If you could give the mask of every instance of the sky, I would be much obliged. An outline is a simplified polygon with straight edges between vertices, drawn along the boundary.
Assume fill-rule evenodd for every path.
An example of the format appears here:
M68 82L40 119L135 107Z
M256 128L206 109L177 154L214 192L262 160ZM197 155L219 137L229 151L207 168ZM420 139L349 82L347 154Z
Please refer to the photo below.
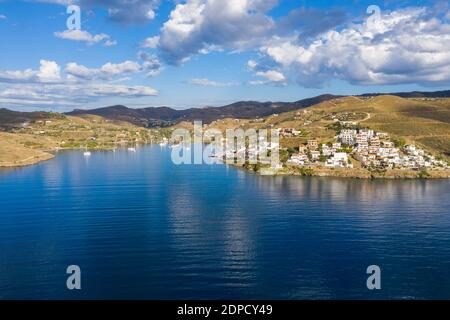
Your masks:
M166 106L181 109L192 107L218 106L242 100L271 101L294 101L326 93L351 95L372 92L427 91L448 90L450 82L450 1L336 0L89 0L32 0L16 1L0 0L0 107L24 111L41 110L68 111L76 108L85 109L121 104L135 108Z

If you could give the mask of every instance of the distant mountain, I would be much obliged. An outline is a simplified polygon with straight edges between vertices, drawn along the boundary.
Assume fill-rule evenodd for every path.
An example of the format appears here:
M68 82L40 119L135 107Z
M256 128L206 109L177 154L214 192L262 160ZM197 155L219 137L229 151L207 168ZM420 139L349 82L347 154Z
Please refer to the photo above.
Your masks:
M277 113L287 112L307 107L339 97L332 95L323 95L312 98L305 99L294 102L267 102L243 101L220 107L191 108L184 110L177 110L166 107L153 107L138 109L134 109L119 105L97 109L85 110L77 109L66 114L76 116L89 114L101 116L108 119L113 120L127 121L136 125L147 127L167 126L184 121L189 121L200 120L206 123L225 118L234 118L249 119L268 116Z
M62 115L54 113L46 112L22 112L12 111L4 108L0 108L0 130L7 130L24 126L26 123L40 120L44 120L60 116Z
M200 120L206 123L226 118L234 118L249 119L268 116L277 113L287 112L309 107L316 104L337 98L343 96L329 95L321 95L316 97L301 100L294 102L268 102L242 101L220 107L191 108L184 110L177 110L167 107L153 107L138 109L127 108L121 105L89 110L77 110L67 113L69 115L80 115L89 114L101 116L108 119L126 121L144 127L159 127L169 126L184 121L189 121ZM374 93L359 95L359 97L379 96L388 94L404 98L450 98L450 90L446 91L428 92Z
M375 93L359 95L362 96L360 97L389 95L405 98L450 98L450 90L444 90L446 91L425 92L416 91L410 92L388 93Z
M143 127L166 127L184 121L191 122L195 120L200 120L206 123L226 118L231 118L252 119L260 117L265 117L274 114L287 112L305 108L344 96L328 95L322 95L315 97L301 100L294 102L268 102L242 101L224 106L218 107L192 108L184 110L178 110L167 107L154 107L135 109L120 105L88 110L75 109L75 110L65 114L74 116L87 115L94 115L101 116L107 119L114 120L125 121ZM44 112L18 112L5 109L0 109L0 129L4 130L19 127L28 122L56 116L59 114ZM363 94L358 97L364 97L388 95L404 98L450 98L450 90L445 91L425 92L375 93Z
M95 115L103 117L107 119L123 121L138 125L138 126L149 127L166 126L171 125L173 120L178 112L177 110L166 107L162 107L138 109L128 108L122 105L117 105L113 106L88 110L82 110L78 109L65 114L74 116L87 115Z

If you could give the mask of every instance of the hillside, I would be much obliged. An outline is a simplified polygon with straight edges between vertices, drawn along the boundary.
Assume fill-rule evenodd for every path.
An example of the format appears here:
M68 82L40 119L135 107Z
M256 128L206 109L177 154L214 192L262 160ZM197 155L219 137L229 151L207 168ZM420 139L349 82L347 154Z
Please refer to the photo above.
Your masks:
M409 92L387 93L374 93L364 94L359 97L376 96L389 95L396 96L404 98L450 98L450 90L446 90L444 91L427 92L417 91Z
M183 121L189 121L200 120L207 124L217 120L229 118L250 119L263 118L271 115L293 111L309 107L324 102L343 97L328 94L292 102L270 102L242 101L219 107L192 108L183 110L178 110L167 107L154 107L135 109L120 105L88 110L77 109L66 114L75 116L88 114L101 116L107 119L114 120L126 121L136 125L149 128L154 127L168 127ZM389 95L405 98L420 98L426 100L432 100L438 98L450 98L450 90L447 91L425 92L405 92L393 93ZM362 99L386 95L381 93L371 93L358 96Z
M43 120L30 121L17 128L10 129L6 131L0 131L0 167L11 167L27 165L52 158L55 151L70 149L95 150L111 150L121 146L132 145L138 143L149 143L160 139L160 132L139 127L126 122L113 122L98 116L90 115L80 117L59 115L50 118L46 115ZM21 119L30 119L26 113Z
M33 121L51 119L64 117L58 113L46 112L20 112L9 110L4 108L0 108L0 130L9 130L14 128L18 128L22 127L28 123Z
M450 157L450 99L407 99L390 95L380 96L365 99L349 98L332 101L315 106L311 109L319 112L334 113L338 114L354 112L365 113L371 116L359 122L360 125L369 127L373 129L386 132L394 136L403 138L410 143L416 143L425 147L431 151L441 153Z
M287 112L311 106L321 102L336 98L336 96L330 95L324 95L311 98L305 99L294 102L267 102L243 101L220 107L191 108L184 110L177 110L166 107L154 107L139 109L128 108L121 105L89 110L82 110L78 109L66 114L75 116L88 114L101 116L107 119L126 121L139 126L148 127L162 127L169 126L184 121L189 121L200 120L206 123L210 123L215 120L229 118L251 119L255 118L264 117L273 114Z
M282 146L289 148L295 148L301 143L306 143L308 139L317 139L322 142L328 142L332 141L337 132L331 127L338 121L356 124L363 127L368 127L372 129L389 133L395 138L401 138L410 143L418 144L431 152L440 154L450 158L450 99L407 99L395 96L386 96L364 97L343 97L326 101L304 109L266 117L257 121L244 119L240 120L230 119L219 120L210 124L210 128L214 127L223 130L227 128L259 129L282 128L295 128L303 133L297 137L282 137Z

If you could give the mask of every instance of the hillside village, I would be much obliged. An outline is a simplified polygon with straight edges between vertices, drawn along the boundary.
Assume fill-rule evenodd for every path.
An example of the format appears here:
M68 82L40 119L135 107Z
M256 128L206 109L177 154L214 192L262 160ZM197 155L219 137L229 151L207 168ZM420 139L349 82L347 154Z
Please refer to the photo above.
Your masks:
M383 177L392 175L394 177L427 177L431 176L446 177L450 176L448 167L450 143L450 101L446 99L408 99L386 96L357 98L353 97L340 98L318 104L309 108L293 112L276 114L267 117L250 120L240 119L227 119L215 121L204 127L223 129L232 127L244 129L270 129L278 131L281 139L280 153L281 167L271 174L293 174L350 176L361 177ZM262 171L267 164L262 160L258 166L244 165L249 170ZM245 152L251 153L255 150L230 150L237 156ZM270 144L264 147L273 148ZM233 154L223 157L228 158Z
M285 168L296 167L303 169L309 169L309 171L299 171L313 175L314 169L320 172L321 168L336 169L346 169L350 171L355 168L380 172L392 170L416 171L419 176L424 178L430 176L429 172L437 172L450 174L448 162L442 157L437 157L412 144L407 144L401 139L392 141L389 134L385 132L379 132L366 128L340 128L332 142L322 143L315 139L310 139L305 143L299 144L298 148L294 148L295 152L289 151L281 146L281 151L286 151L288 155L287 159L273 169L280 170L281 174ZM222 138L223 145L227 147L224 152L213 156L221 158L227 163L236 164L239 158L248 160L252 157L258 157L258 164L253 166L243 165L247 168L257 171L272 164L267 154L276 148L280 148L280 144L260 138L257 146L246 145L237 147L231 142L231 149L228 144L228 139ZM302 131L292 128L277 128L280 137L291 138L300 136ZM339 123L340 126L348 126L348 124Z
M413 145L405 145L401 146L390 140L389 134L368 129L342 129L335 138L336 142L325 144L319 144L317 140L308 140L307 144L300 145L298 153L292 154L287 162L290 164L301 166L316 166L323 165L329 168L353 168L354 166L350 158L359 161L362 167L368 169L377 169L381 170L392 169L419 170L430 169L434 170L447 169L447 162L442 159L437 159L436 157Z

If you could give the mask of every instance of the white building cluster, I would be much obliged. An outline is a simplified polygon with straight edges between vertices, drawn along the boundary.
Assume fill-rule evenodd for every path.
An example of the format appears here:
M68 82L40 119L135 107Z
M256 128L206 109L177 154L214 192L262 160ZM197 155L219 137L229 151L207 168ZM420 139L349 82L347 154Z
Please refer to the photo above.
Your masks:
M417 170L427 168L447 167L447 162L438 160L433 156L420 149L413 145L407 145L401 150L391 141L388 134L383 132L376 132L372 130L366 129L355 130L351 129L343 129L337 137L341 142L353 148L352 154L355 159L361 162L362 166L367 168L388 169L398 168L403 169L415 169Z
M323 144L319 146L317 140L309 140L307 145L301 145L299 148L299 153L293 154L288 161L289 164L301 166L310 166L319 165L320 163L325 161L324 165L327 167L333 167L352 168L353 166L346 152L341 152L342 144L338 142L334 143L331 145Z
M281 138L282 137L295 137L300 135L301 133L301 131L293 128L278 128L277 130Z
M376 169L410 169L415 170L448 168L447 162L438 159L413 145L407 145L401 149L395 146L387 133L374 131L369 129L344 129L334 138L340 142L319 145L316 140L310 140L307 145L301 145L298 153L293 154L288 161L289 164L303 166L323 165L330 168L353 168L353 164L350 160L350 156L361 163L362 167Z
M245 162L245 160L253 160L258 163L263 164L271 164L273 158L267 154L276 152L279 148L279 142L273 141L266 141L264 137L258 137L258 144L251 144L247 145L243 144L239 145L234 142L236 141L229 141L228 139L224 138L221 140L223 148L219 148L219 150L215 150L214 154L210 156L218 158L222 158L225 160L229 160L238 159L238 161Z

